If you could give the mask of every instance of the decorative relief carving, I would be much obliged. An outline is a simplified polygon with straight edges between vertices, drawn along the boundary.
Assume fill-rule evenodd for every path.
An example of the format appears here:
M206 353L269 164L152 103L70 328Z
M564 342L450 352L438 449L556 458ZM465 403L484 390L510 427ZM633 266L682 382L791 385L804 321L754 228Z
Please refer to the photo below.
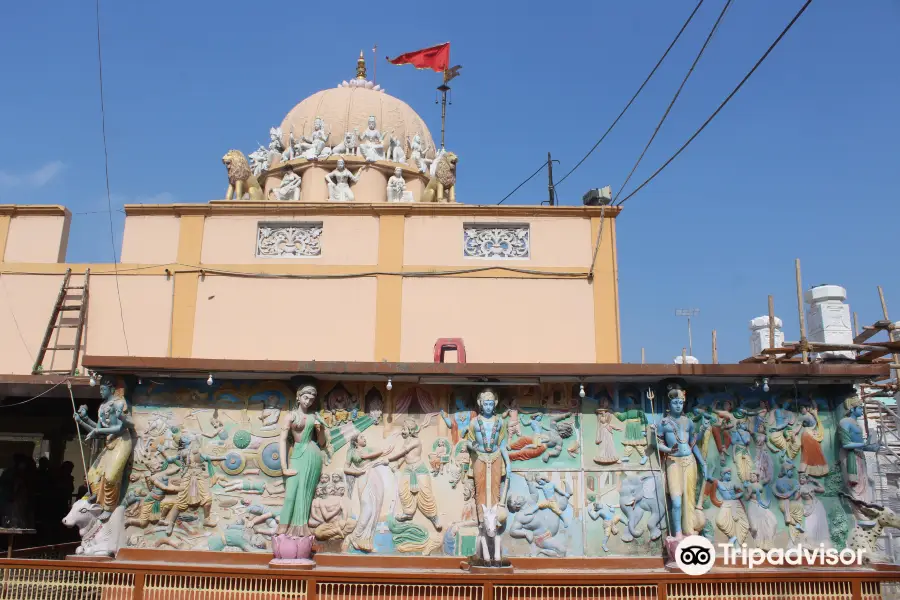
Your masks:
M296 257L317 257L321 255L321 236L323 228L322 222L312 223L285 223L259 223L258 230L256 256L267 258Z
M464 224L464 256L468 258L503 259L525 259L530 257L530 229L528 224Z

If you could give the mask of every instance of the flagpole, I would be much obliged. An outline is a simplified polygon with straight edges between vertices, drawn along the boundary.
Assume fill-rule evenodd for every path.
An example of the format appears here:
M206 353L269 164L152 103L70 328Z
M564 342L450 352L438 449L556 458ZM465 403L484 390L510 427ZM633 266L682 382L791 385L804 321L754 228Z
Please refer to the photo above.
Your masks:
M377 83L377 66L378 62L377 57L377 44L375 44L372 49L373 53L373 84Z
M447 95L450 89L445 80L441 85L436 89L441 92L441 149L445 149L445 131L446 117Z

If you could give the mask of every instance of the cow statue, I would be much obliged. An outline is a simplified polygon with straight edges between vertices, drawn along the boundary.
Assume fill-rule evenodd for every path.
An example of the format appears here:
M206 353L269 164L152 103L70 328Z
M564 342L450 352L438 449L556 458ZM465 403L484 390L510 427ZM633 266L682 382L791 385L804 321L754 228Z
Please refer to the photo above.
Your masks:
M496 505L489 508L482 504L483 518L479 530L476 542L477 556L486 566L501 566L501 541L498 534L499 524L498 510Z
M99 517L104 512L102 507L94 501L94 497L85 497L76 501L67 515L61 522L68 527L77 527L81 538L81 545L76 548L76 555L93 556L115 556L118 550L124 541L125 526L124 506L116 507L107 521L101 521Z

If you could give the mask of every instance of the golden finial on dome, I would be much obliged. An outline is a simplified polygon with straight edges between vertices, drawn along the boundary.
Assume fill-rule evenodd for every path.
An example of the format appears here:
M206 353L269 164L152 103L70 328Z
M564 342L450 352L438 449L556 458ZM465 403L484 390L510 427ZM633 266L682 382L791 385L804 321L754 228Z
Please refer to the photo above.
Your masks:
M357 79L364 80L367 78L366 72L366 66L363 52L361 49L360 54L357 63Z

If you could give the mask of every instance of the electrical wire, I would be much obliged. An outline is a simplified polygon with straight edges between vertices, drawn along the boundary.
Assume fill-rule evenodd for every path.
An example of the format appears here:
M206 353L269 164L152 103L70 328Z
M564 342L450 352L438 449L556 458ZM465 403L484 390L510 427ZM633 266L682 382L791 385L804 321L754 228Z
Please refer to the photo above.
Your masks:
M732 3L733 0L727 0L723 8L691 65L653 132L625 180L618 190L612 201L613 205L619 197L631 179L656 137L675 104L698 63L715 34L718 29L721 22Z
M0 405L0 409L18 406L28 403L44 396L56 388L63 384L68 382L70 380L67 378L62 381L55 384L43 392L35 396L23 401L11 404L6 404Z
M594 145L578 163L556 183L557 186L564 182L572 173L580 167L604 140L613 129L628 110L661 65L681 36L705 0L699 0L699 1L661 57L640 86L613 122Z
M497 204L497 205L501 204L510 197L529 181L542 171L547 165L546 161L541 164L541 165L536 171L523 181L517 186L501 200Z
M592 281L597 256L598 254L602 239L605 219L605 213L606 205L602 205L601 208L600 221L598 231L598 238L593 252L590 270L587 276L588 281Z
M32 362L34 362L34 357L30 350L23 334L12 306L5 280L0 275L0 287L2 287L6 301L6 303L13 321L19 337L27 354Z
M636 194L655 178L689 146L729 102L765 60L811 4L812 0L807 0L804 4L765 52L739 83L711 115L679 149L649 177L627 196L616 205L620 206Z
M357 273L337 274L292 274L255 272L251 273L203 267L178 263L178 265L187 268L177 273L188 273L262 279L348 279L378 276L394 276L416 278L454 276L472 274L494 270L529 275L535 275L560 279L586 278L588 274L577 271L548 271L500 266L491 266L435 271L369 271Z
M83 467L83 473L86 475L88 471L86 458L84 452L84 442L82 439L80 427L76 421L75 426ZM73 412L73 421L74 419L74 415L77 414L77 409L74 401L74 397L72 389L71 383L67 378L66 382Z
M529 269L501 266L491 266L435 271L367 271L355 273L302 274L253 272L234 271L182 263L167 263L163 265L150 265L127 270L132 271L144 270L166 266L183 268L171 271L172 276L177 273L188 274L215 275L248 278L273 279L350 279L382 275L417 278L467 275L494 270L529 275L535 275L563 279L580 278L587 277L585 273L578 271L548 271L536 269ZM0 275L53 275L45 272L13 271L0 271ZM113 271L104 271L96 272L92 271L92 276L113 275Z
M113 221L113 210L111 200L109 170L108 149L105 122L105 106L103 88L101 31L100 20L100 0L96 0L95 6L98 58L98 75L101 116L102 136L104 152L105 179L108 208L109 226L114 268L116 272L115 282L124 341L126 350L126 355L130 355L125 323L124 314L118 277L116 248Z

